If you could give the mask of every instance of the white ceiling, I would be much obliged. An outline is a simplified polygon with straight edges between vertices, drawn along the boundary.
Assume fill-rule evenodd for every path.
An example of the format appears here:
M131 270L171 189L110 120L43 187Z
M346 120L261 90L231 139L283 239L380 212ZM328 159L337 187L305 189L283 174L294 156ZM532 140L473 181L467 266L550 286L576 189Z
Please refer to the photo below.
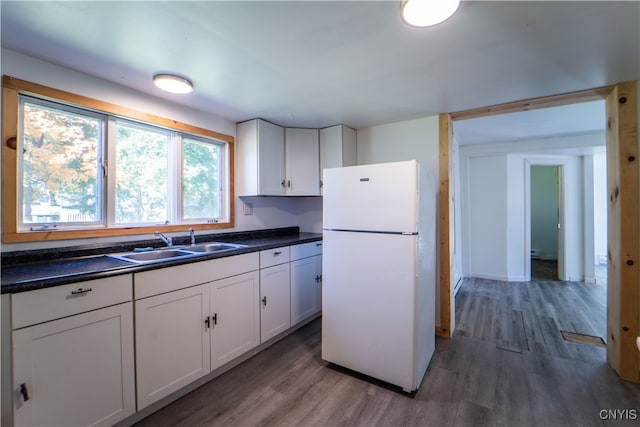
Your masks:
M592 88L640 78L640 2L550 1L464 1L452 19L433 28L419 29L404 25L399 16L400 1L314 1L84 2L17 2L1 1L1 37L2 47L65 66L236 121L259 117L287 126L320 127L341 123L357 128L519 100ZM190 76L196 88L192 94L179 96L161 93L150 83L153 73L170 70ZM592 122L578 119L573 125L581 133L580 124L591 126ZM500 133L509 128L502 123Z
M528 140L537 140L570 135L585 134L605 131L606 125L606 115L605 102L602 100L556 107L483 117L471 119L455 121L454 126L455 138L460 145L491 143L514 142Z

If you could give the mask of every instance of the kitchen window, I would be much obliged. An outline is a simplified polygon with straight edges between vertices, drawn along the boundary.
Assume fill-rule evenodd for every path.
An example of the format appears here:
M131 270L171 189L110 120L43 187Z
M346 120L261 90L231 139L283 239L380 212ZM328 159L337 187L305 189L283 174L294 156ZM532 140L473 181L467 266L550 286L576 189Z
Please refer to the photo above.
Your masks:
M3 84L3 241L11 242L76 238L149 233L156 231L182 231L233 227L232 201L233 159L233 137L60 91L4 76ZM10 205L15 205L16 216L8 214Z

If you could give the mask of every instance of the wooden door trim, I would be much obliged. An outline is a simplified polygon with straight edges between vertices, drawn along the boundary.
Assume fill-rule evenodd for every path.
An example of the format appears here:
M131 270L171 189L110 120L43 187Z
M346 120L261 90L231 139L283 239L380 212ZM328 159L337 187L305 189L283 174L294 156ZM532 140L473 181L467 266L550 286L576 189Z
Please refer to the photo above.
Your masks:
M451 239L453 235L449 232L453 219L448 203L451 195L450 180L452 162L451 151L453 140L452 121L544 108L597 100L607 100L607 168L615 172L613 177L608 171L609 208L608 223L609 269L608 273L607 336L607 362L623 379L640 383L640 354L635 345L635 337L640 336L640 185L638 161L639 151L637 81L632 81L615 85L568 93L512 102L491 106L443 114L439 116L440 184L439 206L440 292L441 326L437 330L438 335L448 337L452 335L455 325L454 305L453 288L450 268L454 261L450 256ZM611 233L612 228L617 229L617 236Z

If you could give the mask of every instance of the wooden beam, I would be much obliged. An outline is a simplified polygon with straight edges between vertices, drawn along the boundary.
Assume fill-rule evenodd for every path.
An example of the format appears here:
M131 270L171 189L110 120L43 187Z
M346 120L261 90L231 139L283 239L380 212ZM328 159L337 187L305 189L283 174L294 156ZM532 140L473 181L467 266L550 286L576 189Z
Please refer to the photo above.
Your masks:
M635 344L636 337L640 335L640 259L639 158L637 86L635 81L618 84L606 98L607 122L608 239L609 243L608 266L607 360L611 367L626 381L640 382L640 354Z
M452 248L453 236L452 229L453 225L452 212L452 195L450 178L452 174L452 158L453 130L450 116L446 114L439 114L439 186L438 209L439 255L440 322L440 326L436 331L439 336L451 337L455 326L455 309L452 277L453 263Z
M475 118L508 113L519 112L552 107L590 101L603 100L612 90L613 86L607 86L598 88L562 94L510 102L491 106L472 109L451 113L450 114L452 120L459 120Z

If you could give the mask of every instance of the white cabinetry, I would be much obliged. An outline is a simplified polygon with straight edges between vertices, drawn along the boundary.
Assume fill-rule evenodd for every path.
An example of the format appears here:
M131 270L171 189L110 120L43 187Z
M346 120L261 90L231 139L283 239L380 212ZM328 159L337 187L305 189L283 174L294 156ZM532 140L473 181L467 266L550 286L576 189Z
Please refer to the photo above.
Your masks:
M260 344L259 280L258 270L211 283L211 320L211 370L215 369L248 351Z
M136 301L136 362L138 409L141 409L187 385L210 371L209 343L209 332L204 322L208 316L209 294L209 286L201 285L151 297Z
M320 195L319 140L318 129L290 128L285 128L286 178L286 194L293 196L313 196Z
M135 410L134 360L133 345L132 280L130 274L90 281L12 295L14 425L111 425L133 414Z
M290 280L289 257L289 247L282 247L280 248L265 250L260 252L260 297L261 341L263 343L282 332L286 331L291 326L290 317Z
M237 194L243 196L263 195L278 196L285 196L285 137L283 128L272 123L259 119L255 119L237 124Z
M291 247L290 279L291 293L291 324L295 325L317 314L321 311L321 283L322 279L321 268L321 255L322 251L321 242L312 242Z
M320 194L319 138L318 129L284 128L261 119L256 119L237 124L237 159L236 180L237 194L241 196L286 196L311 196Z
M139 410L181 388L252 348L259 343L258 312L258 277L259 253L246 254L144 272L135 275L136 305L136 355L138 406Z
M332 168L350 166L356 165L357 161L356 152L356 130L343 125L337 125L331 127L320 129L320 172L326 168Z

